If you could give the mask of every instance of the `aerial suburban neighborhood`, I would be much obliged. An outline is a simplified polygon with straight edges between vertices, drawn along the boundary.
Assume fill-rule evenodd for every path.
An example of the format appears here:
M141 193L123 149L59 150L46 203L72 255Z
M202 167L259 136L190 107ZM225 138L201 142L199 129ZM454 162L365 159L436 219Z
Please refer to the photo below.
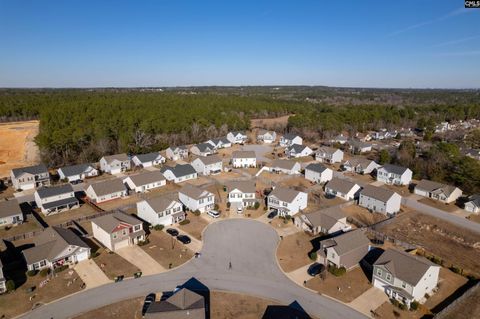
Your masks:
M398 2L320 1L24 1L3 0L0 4L0 237L0 319L257 319L480 319L480 120L479 1L407 0Z

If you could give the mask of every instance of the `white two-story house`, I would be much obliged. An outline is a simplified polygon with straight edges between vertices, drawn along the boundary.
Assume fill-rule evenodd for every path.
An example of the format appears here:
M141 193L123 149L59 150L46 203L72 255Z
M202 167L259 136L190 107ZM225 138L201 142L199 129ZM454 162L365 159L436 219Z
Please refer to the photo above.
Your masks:
M248 139L247 135L240 131L232 131L228 133L226 137L232 144L245 144Z
M333 170L322 165L323 164L315 163L311 163L305 167L305 179L306 179L314 183L318 183L321 184L325 183L329 181L333 178Z
M175 167L165 166L161 170L161 172L168 181L173 181L174 183L178 183L194 179L195 179L199 176L193 166L189 164L177 164Z
M275 211L281 216L292 216L296 214L303 209L307 208L308 202L308 195L307 193L288 188L277 186L272 191L268 196L267 202L268 210L271 211Z
M215 147L208 143L200 143L195 145L194 145L190 148L190 152L195 155L200 156L206 156L214 154L217 152Z
M50 178L49 173L47 168L44 164L40 164L34 166L12 169L11 174L11 179L13 186L16 190L27 190L50 185Z
M325 194L332 196L339 197L347 201L351 200L356 199L361 188L358 184L345 179L336 178L332 178L325 186Z
M290 175L293 175L300 174L301 170L301 166L300 163L292 160L288 160L276 159L270 162L265 168L269 171L273 173L282 173Z
M86 195L92 202L96 203L100 203L105 202L111 200L123 198L128 195L128 191L121 179L115 178L115 179L98 182L87 186L85 190Z
M277 137L276 133L277 132L273 131L262 130L258 132L257 136L257 140L258 142L262 142L266 144L270 144L275 142Z
M227 184L227 189L228 193L227 200L233 205L245 207L254 206L257 201L256 196L256 189L254 181L233 181Z
M314 152L307 146L306 145L292 144L285 149L285 153L287 157L292 158L297 158L309 156Z
M394 215L400 211L401 203L401 196L395 192L385 188L370 185L366 185L360 192L359 201L359 206L366 208L373 212L381 213L387 215Z
M166 226L178 223L185 219L185 213L183 210L183 204L177 199L167 195L164 195L157 197L138 202L137 203L137 216L154 226L157 225L162 225Z
M374 161L363 158L357 157L348 160L344 162L342 166L343 170L347 171L348 172L354 172L360 174L370 174L375 171L376 171L378 167L380 167L381 166Z
M282 147L286 147L290 146L294 144L301 145L303 144L303 138L296 134L290 133L286 133L288 134L284 134L280 139L279 145Z
M234 151L232 155L231 163L234 168L243 168L256 167L257 163L256 162L256 155L254 151Z
M135 155L132 159L133 163L138 167L143 167L143 168L161 165L162 164L166 162L166 159L159 153L161 152L153 152L151 153Z
M199 211L202 213L204 213L214 209L215 202L215 198L214 194L208 191L192 185L188 184L179 190L179 199L183 204L187 208L191 211Z
M169 147L166 151L166 157L170 160L176 161L178 160L185 159L187 158L189 154L188 147L184 145L182 146L173 146Z
M412 177L412 171L408 168L390 164L386 164L377 169L377 180L386 184L393 185L407 185L411 183Z
M100 168L103 172L111 174L119 174L123 172L127 171L131 169L131 161L127 154L123 153L122 154L118 154L107 156L102 157L100 160Z
M21 209L17 200L15 199L6 200L0 201L0 227L10 226L14 226L23 223L24 219L23 213Z
M330 147L324 146L322 146L317 150L315 155L315 159L321 163L330 163L328 164L340 163L343 159L344 154L342 150Z
M70 184L65 184L58 186L44 187L37 189L34 195L35 200L37 207L41 209L42 213L46 215L51 215L68 210L80 207L78 199L75 196L73 188Z
M128 189L137 193L143 193L155 189L159 188L166 185L166 179L160 171L150 171L134 175L130 175L123 179L123 183L128 187Z
M223 167L223 163L221 158L216 155L212 155L212 156L203 157L199 157L194 160L193 160L191 164L198 174L205 175L205 176L218 174L222 172Z

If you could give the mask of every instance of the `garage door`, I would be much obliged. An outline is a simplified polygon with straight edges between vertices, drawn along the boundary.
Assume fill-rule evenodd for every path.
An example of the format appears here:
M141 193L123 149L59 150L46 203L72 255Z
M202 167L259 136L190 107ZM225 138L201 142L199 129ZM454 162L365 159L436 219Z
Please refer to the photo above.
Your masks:
M128 239L122 241L121 242L115 243L113 249L114 247L114 250L120 249L121 248L128 247Z
M77 260L78 262L83 261L88 259L88 251L84 251L86 252L83 252L77 255Z

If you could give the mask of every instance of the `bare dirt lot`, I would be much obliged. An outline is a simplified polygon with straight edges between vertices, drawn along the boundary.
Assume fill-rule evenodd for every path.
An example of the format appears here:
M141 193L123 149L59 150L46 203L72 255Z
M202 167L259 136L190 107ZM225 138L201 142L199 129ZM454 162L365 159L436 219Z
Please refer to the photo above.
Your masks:
M429 253L437 256L441 258L445 267L450 267L452 264L463 269L466 272L478 276L480 275L480 258L478 258L480 251L480 235L446 222L442 220L415 212L399 215L394 223L384 226L379 230L394 238L422 247Z
M451 295L459 288L465 284L468 280L464 277L460 275L454 273L448 269L442 267L440 270L438 287L439 287L438 291L425 302L425 306L430 309L434 308L444 300Z
M199 216L195 216L193 213L189 212L186 219L190 220L190 223L189 223L185 225L180 225L178 228L183 231L187 233L197 239L200 240L202 239L202 233L205 228L208 224L208 222L203 217Z
M354 204L343 208L342 209L348 217L350 217L365 225L371 225L388 218L384 215L379 213L372 213L367 209Z
M419 202L427 205L450 213L455 211L459 209L454 203L450 204L445 204L435 200L428 198L422 198L424 199L420 199Z
M38 230L41 230L40 226L32 215L26 215L27 218L23 223L16 226L10 227L12 228L4 227L0 228L0 238L8 238L17 235L21 234Z
M39 127L39 121L27 121L23 122L16 122L0 124L0 178L3 177L9 176L11 169L31 165L37 164L40 160L38 148L34 142L34 139L38 133Z
M137 267L133 265L118 255L112 252L107 252L104 248L100 248L96 251L101 254L93 259L98 266L99 266L109 279L115 279L115 277L122 275L126 277L132 277L134 273L140 271Z
M251 119L251 127L256 128L258 127L266 129L278 129L283 127L283 128L287 126L289 117L293 115L286 115L279 117L271 118L255 119Z
M319 275L310 280L308 280L306 286L309 288L337 299L347 303L352 301L370 288L371 288L368 278L360 267L358 267L347 272L344 276L336 277L326 271L326 277L323 281Z
M31 310L35 304L44 304L81 290L82 281L78 276L76 272L72 270L66 270L59 273L57 277L51 277L47 283L41 286L40 283L46 280L46 277L43 277L38 274L33 277L26 277L26 283L23 279L23 284L17 283L17 288L14 292L5 294L0 297L0 318L11 318ZM31 292L27 292L27 289L32 287L36 288ZM20 277L24 277L23 273L19 276Z
M277 258L282 269L286 272L290 272L308 264L313 262L308 256L308 254L312 249L313 247L310 241L314 238L303 232L297 232L297 233L284 237L280 243L277 250Z
M173 237L162 231L158 231L152 230L148 237L149 243L143 246L140 246L143 250L153 258L162 266L167 269L171 267L176 267L190 260L193 256L193 252L180 243Z

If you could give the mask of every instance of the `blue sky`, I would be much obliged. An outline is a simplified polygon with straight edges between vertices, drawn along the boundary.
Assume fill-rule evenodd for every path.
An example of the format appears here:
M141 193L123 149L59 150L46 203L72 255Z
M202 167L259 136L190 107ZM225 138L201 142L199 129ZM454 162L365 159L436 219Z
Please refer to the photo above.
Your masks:
M480 88L480 9L463 9L463 0L337 1L265 1L235 0L213 1L204 0L110 1L52 1L0 0L0 87L75 87L225 85L316 85L373 87Z

